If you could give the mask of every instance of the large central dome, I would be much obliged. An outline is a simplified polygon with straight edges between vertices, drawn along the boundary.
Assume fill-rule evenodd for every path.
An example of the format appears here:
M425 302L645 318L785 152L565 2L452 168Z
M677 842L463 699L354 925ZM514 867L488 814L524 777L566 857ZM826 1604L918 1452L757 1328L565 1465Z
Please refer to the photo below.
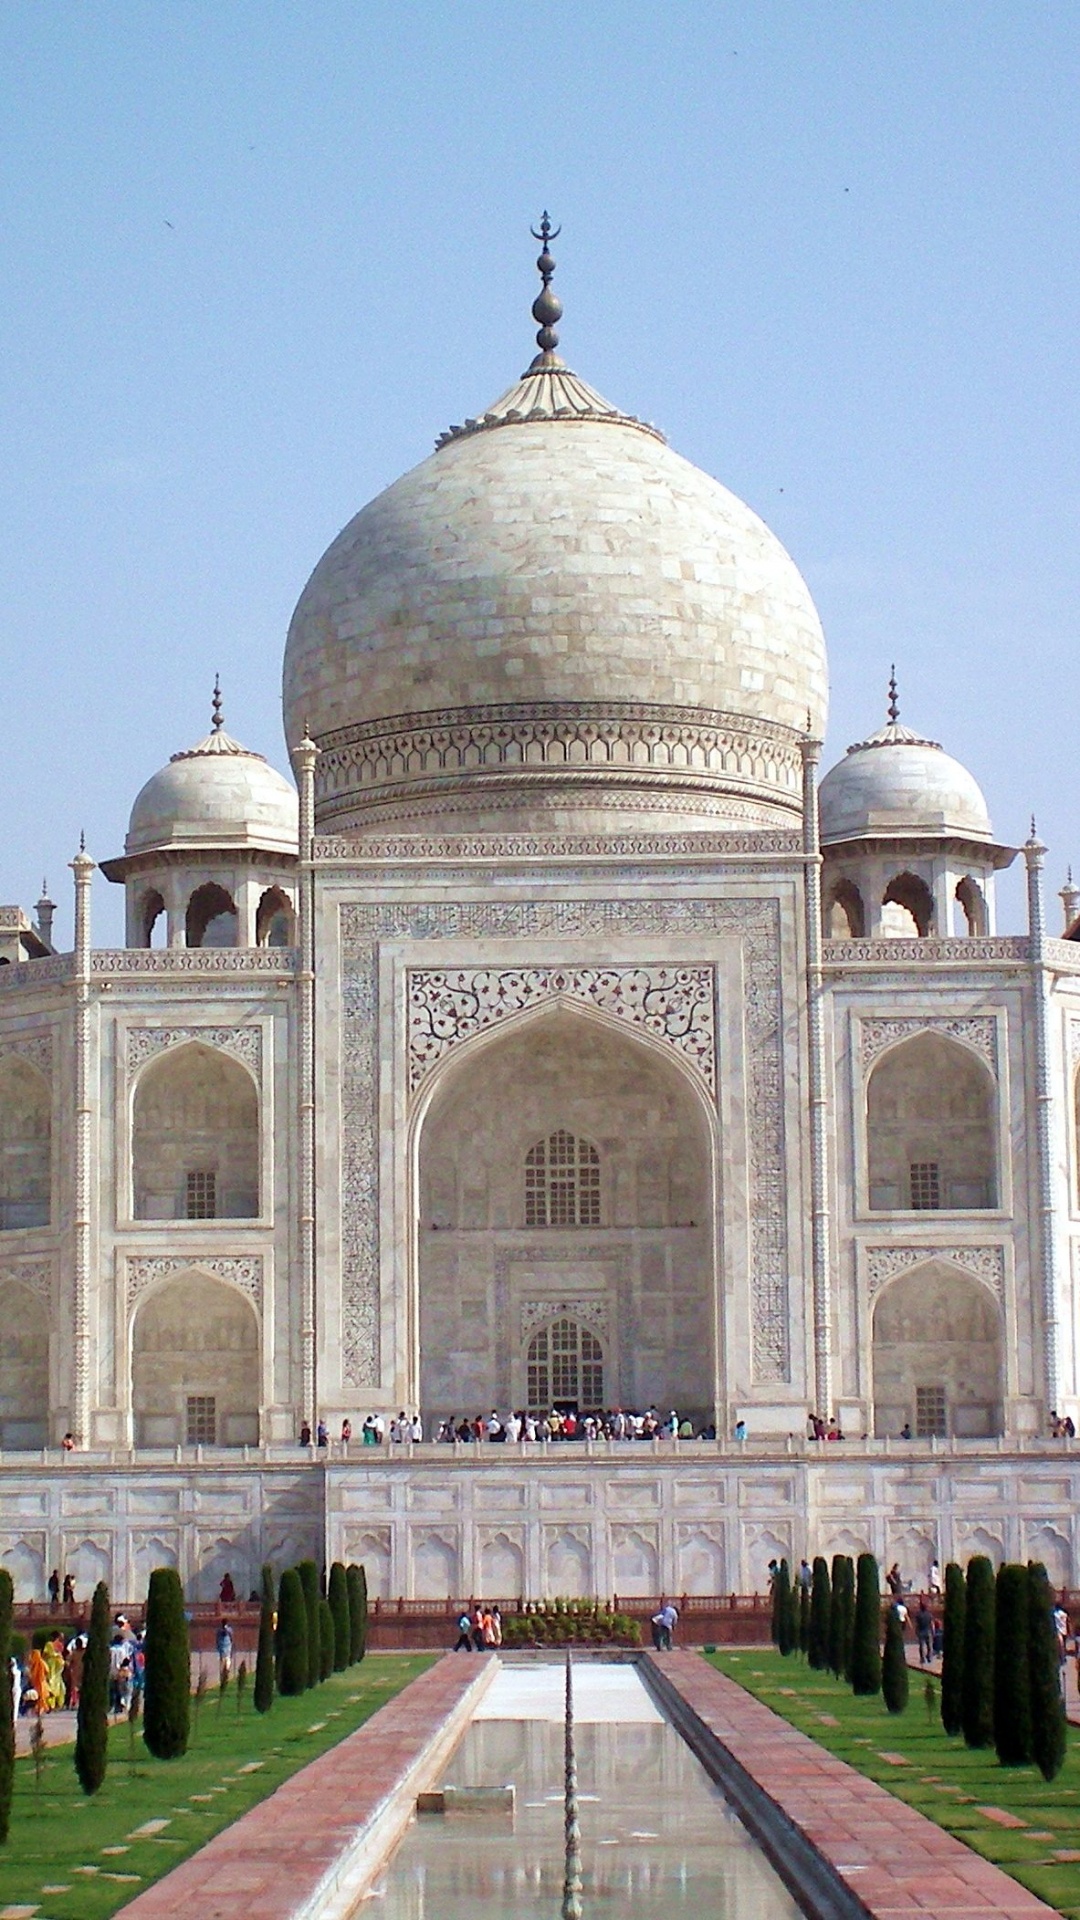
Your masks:
M306 725L322 749L317 771L317 817L324 831L439 825L451 830L793 824L800 804L799 736L808 723L820 738L825 719L826 671L822 631L807 588L787 553L755 514L722 486L669 449L656 431L618 412L556 359L550 322L532 367L484 416L442 436L436 452L366 506L332 543L301 596L290 628L284 674L285 726L292 747ZM539 263L546 286L533 311L542 320L556 309L546 245Z

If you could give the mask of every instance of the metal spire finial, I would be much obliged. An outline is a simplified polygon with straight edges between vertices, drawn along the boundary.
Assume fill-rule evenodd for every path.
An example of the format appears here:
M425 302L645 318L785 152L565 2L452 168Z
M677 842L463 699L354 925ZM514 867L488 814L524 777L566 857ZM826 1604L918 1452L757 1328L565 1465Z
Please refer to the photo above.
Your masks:
M536 264L542 280L542 289L532 305L532 316L538 322L537 344L542 351L532 366L557 364L554 354L560 340L555 326L563 314L562 304L550 287L556 264L550 252L549 242L561 233L561 226L553 229L546 209L542 217L540 230L530 229L533 237L541 241L542 249Z
M223 705L220 687L220 676L216 673L212 698L212 730L215 734L221 731L223 727Z
M895 670L895 663L890 670L888 712L888 720L891 725L897 724L899 717L898 693Z

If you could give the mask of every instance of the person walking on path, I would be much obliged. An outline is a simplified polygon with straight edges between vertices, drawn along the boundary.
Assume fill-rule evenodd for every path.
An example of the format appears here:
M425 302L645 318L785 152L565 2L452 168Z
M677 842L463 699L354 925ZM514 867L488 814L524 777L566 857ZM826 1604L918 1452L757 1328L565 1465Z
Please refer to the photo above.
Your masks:
M920 1665L929 1665L933 1660L933 1639L934 1619L926 1595L921 1595L914 1616L914 1623L919 1651Z
M216 1650L219 1663L219 1684L223 1687L227 1685L231 1673L233 1652L233 1635L227 1621L222 1619L216 1635Z
M453 1651L455 1652L463 1650L468 1652L473 1650L473 1645L471 1631L471 1618L468 1610L463 1610L457 1620L458 1635Z

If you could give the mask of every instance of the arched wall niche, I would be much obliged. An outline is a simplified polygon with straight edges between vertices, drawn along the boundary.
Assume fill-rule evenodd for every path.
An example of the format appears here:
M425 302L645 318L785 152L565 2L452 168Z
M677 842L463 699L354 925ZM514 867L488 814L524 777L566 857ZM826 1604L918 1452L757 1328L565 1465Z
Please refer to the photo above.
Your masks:
M257 1089L247 1069L238 1061L200 1042L189 1042L169 1050L143 1068L135 1085L132 1118L132 1190L135 1219L182 1219L253 1218L259 1214L259 1110Z
M586 1329L602 1350L604 1405L675 1407L694 1422L714 1418L716 1315L713 1203L715 1144L707 1094L667 1050L604 1018L560 1002L509 1022L451 1057L430 1091L415 1136L420 1401L429 1418L528 1405L528 1351L539 1328L563 1317ZM528 1161L537 1144L561 1133L594 1149L598 1162L598 1206L570 1224L530 1224Z
M260 1374L259 1327L254 1306L238 1288L193 1267L170 1278L144 1296L135 1313L131 1338L131 1372L134 1443L137 1447L189 1445L239 1446L259 1443Z
M1004 1390L1001 1309L989 1288L951 1263L930 1257L926 1263L909 1269L885 1286L874 1304L872 1324L872 1372L875 1434L900 1434L907 1424L916 1438L939 1434L980 1439L1002 1433Z
M187 947L231 947L237 945L239 922L235 900L223 887L214 882L207 882L193 892L188 902L185 919L185 934Z
M904 871L890 879L882 897L881 932L886 937L928 937L934 930L934 902L929 886L923 878L909 871Z
M0 1230L48 1226L51 1212L51 1095L48 1080L32 1064L15 1053L0 1058Z
M0 1345L0 1446L4 1449L35 1449L47 1446L50 1397L49 1366L49 1323L45 1302L29 1289L10 1279L0 1281L0 1328L4 1329Z
M879 1056L871 1072L866 1091L866 1144L869 1206L874 1211L964 1211L989 1209L997 1205L997 1087L986 1065L969 1047L942 1034L926 1031L901 1041Z

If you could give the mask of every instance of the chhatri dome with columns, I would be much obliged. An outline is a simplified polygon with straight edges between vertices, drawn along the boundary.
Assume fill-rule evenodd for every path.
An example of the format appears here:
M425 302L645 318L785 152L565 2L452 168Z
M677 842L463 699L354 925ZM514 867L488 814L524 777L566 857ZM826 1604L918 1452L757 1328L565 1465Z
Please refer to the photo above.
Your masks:
M152 1565L177 1564L193 1597L307 1553L365 1561L374 1594L713 1593L760 1588L772 1555L871 1549L911 1570L972 1551L1045 1561L1055 1581L1077 1579L1080 1463L1049 1431L1052 1412L1080 1417L1079 893L1044 925L1041 845L1002 845L973 774L900 718L894 681L884 723L819 776L828 680L821 623L796 565L755 513L563 363L545 216L536 358L490 408L441 434L432 453L360 511L331 544L300 594L284 652L284 725L295 784L227 732L216 692L210 733L150 777L135 799L124 849L98 867L126 896L126 946L93 946L94 858L76 855L74 951L54 951L51 903L0 909L0 1550L24 1599L58 1566L135 1599ZM301 1450L301 1424L420 1409L427 1437L446 1416L550 1407L677 1409L703 1439L682 1443ZM1027 864L1027 926L998 933L994 881L1018 855ZM840 1420L843 1446L806 1440L813 1412Z

